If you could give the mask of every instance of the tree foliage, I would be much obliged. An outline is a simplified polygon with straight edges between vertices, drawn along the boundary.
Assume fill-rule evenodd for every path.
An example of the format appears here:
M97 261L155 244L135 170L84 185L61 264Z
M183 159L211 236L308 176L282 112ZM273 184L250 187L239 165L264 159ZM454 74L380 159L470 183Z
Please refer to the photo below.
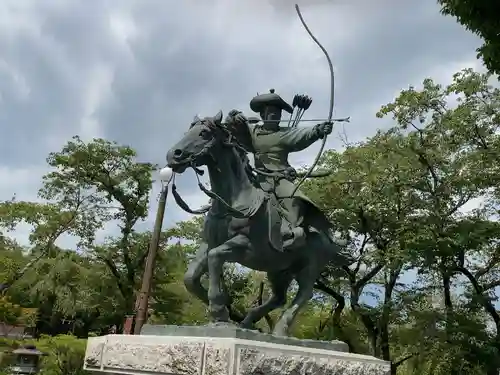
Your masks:
M497 15L497 11L496 3L491 1L471 0L437 0L441 7L442 13L453 16L465 27L481 37L485 43L477 50L478 57L482 58L487 68L493 73L500 74L500 21Z
M500 368L500 318L497 299L500 286L500 224L498 220L500 170L498 164L500 149L500 90L489 84L490 75L464 70L453 75L451 84L444 86L426 78L420 87L404 89L394 101L383 106L376 116L392 121L391 126L358 143L347 145L343 151L328 150L322 159L322 167L333 171L329 177L308 181L303 188L326 212L356 262L341 272L331 263L316 282L316 295L294 325L294 335L301 338L345 341L352 351L375 356L392 362L392 373L408 375L497 374ZM125 316L133 313L151 236L150 231L138 230L138 223L147 217L155 165L139 162L133 148L100 139L89 142L74 138L59 152L52 153L48 159L51 170L44 178L38 203L13 199L0 203L0 281L4 287L0 305L0 320L5 325L24 324L34 326L36 335L54 351L52 358L70 358L47 365L55 373L67 373L59 365L78 366L83 352L70 347L85 344L72 337L46 337L70 332L79 337L121 330ZM168 324L204 324L207 320L205 306L188 294L183 285L183 274L198 245L202 218L196 218L165 229L161 235L150 302L149 323ZM234 316L241 316L251 307L260 304L268 297L269 289L264 274L229 266L224 269ZM11 232L21 223L31 226L30 245L23 248L12 239ZM280 311L275 311L256 324L259 330L270 333L279 316ZM77 244L75 248L61 248L60 239L65 235L72 236ZM100 241L99 232L116 225L111 235Z
M500 320L496 307L499 263L498 244L500 224L496 221L498 197L498 171L500 90L489 85L489 75L465 70L454 75L451 85L442 86L427 78L420 89L413 87L403 91L393 102L382 107L377 117L391 116L395 125L357 144L349 144L344 152L329 151L323 159L323 166L335 171L328 181L313 181L306 187L329 214L357 261L347 272L345 279L340 281L326 272L318 283L318 288L332 297L338 307L350 301L350 314L354 314L364 332L365 340L349 343L352 349L392 361L394 373L397 368L412 368L417 373L441 374L460 373L491 373L498 370ZM332 310L331 321L336 337L350 341L346 319L338 318L345 313Z

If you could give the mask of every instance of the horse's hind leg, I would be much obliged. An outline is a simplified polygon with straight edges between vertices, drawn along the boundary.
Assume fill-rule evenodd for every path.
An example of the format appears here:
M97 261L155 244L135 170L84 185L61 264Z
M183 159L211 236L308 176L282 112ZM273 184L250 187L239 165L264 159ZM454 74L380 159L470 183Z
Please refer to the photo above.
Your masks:
M288 336L289 330L301 308L313 297L313 287L321 268L313 261L309 265L300 270L296 276L296 279L299 287L296 295L290 306L284 312L280 318L273 331L273 334L280 336Z
M274 309L284 306L286 302L287 292L292 279L292 275L284 272L276 273L268 273L268 278L271 288L271 296L261 305L254 308L250 309L241 324L242 328L252 329L253 325Z
M184 283L186 288L191 294L195 296L208 305L209 303L207 290L203 287L201 283L201 279L202 275L208 271L208 244L202 243L197 252L194 260L189 263L188 268L184 276Z

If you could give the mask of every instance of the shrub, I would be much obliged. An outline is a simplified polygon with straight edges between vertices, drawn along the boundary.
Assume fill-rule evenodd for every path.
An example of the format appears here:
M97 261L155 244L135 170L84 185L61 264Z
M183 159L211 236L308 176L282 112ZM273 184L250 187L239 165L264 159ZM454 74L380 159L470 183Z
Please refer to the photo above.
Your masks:
M84 375L89 374L83 368L86 343L86 339L79 339L71 335L60 335L55 337L43 336L37 340L18 340L0 339L0 351L13 350L21 346L30 344L35 345L37 349L48 354L42 359L42 363L40 375ZM4 355L2 365L5 367L12 358ZM1 368L0 375L3 375Z

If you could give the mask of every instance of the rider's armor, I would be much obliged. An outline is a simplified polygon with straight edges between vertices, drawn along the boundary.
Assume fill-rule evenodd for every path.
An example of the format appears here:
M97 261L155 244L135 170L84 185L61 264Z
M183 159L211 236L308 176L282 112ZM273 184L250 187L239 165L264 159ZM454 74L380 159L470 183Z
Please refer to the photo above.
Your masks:
M290 153L304 150L323 136L317 126L311 127L283 127L279 126L282 110L292 114L292 107L277 94L272 89L270 93L256 96L250 101L250 108L261 115L263 121L255 125L250 125L247 120L243 123L234 123L234 128L238 127L237 133L241 135L240 141L247 146L249 152L254 152L255 168L267 172L284 172L291 168L287 158ZM258 175L260 185L266 191L277 196L284 218L282 232L285 242L284 248L303 245L305 241L305 234L303 225L304 217L307 213L324 215L314 202L313 202L299 190L295 192L293 198L289 198L295 189L294 180L288 173L277 173L271 176ZM228 123L242 112L232 111ZM307 230L315 230L308 227Z

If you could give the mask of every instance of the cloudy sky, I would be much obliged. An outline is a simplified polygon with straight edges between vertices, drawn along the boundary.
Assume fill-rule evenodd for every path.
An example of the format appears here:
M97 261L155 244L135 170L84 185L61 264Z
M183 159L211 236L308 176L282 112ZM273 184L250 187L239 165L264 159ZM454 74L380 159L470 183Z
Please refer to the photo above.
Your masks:
M164 164L167 150L186 128L195 114L212 115L221 109L226 113L234 107L249 113L248 101L257 93L273 88L285 98L291 99L295 93L308 93L314 100L307 116L322 117L327 116L329 96L329 72L324 56L303 29L296 15L292 1L284 0L93 0L1 0L0 5L0 125L3 135L0 139L0 199L10 199L15 193L19 200L35 200L42 176L46 171L45 158L50 151L58 150L72 136L77 134L84 138L103 137L133 146L138 152L141 160ZM440 15L436 0L398 1L393 0L363 1L307 0L299 4L306 21L330 54L336 70L336 116L351 116L352 121L345 130L350 140L357 140L369 135L385 124L374 117L377 108L391 100L400 90L429 76L446 83L454 72L466 67L480 68L474 52L481 42L451 19ZM180 189L193 207L207 202L197 191L191 175L181 177ZM188 217L169 200L166 226ZM292 158L297 165L313 161L319 144ZM14 236L25 243L29 228L20 227ZM332 136L327 145L331 148L341 145L337 136ZM153 215L143 227L152 226ZM102 236L114 232L110 226ZM153 195L157 194L160 187L154 186Z

